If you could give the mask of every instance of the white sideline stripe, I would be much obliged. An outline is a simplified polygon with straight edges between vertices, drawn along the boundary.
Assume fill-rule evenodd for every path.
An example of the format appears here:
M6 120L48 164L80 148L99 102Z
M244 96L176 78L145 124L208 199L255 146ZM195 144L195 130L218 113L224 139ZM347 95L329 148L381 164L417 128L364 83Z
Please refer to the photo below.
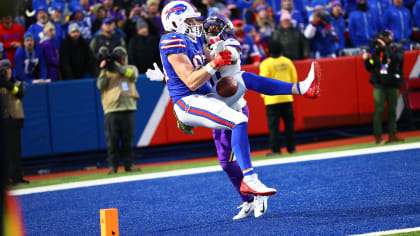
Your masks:
M353 236L374 236L387 235L401 233L405 233L417 231L420 231L420 227L414 227L416 228L411 228L399 229L395 230L381 231L369 233L364 234L352 235Z
M96 180L83 181L77 182L53 185L47 186L22 189L10 191L10 195L23 195L46 192L62 190L85 187L97 186L101 185L119 183L133 181L144 180L177 176L197 174L219 171L223 169L218 165L216 166L204 167L187 169L139 175L131 176L126 176ZM416 142L418 143L402 144L389 146L375 147L355 150L341 151L317 154L267 160L254 161L252 166L261 166L281 164L328 159L369 154L388 152L420 148L420 142Z
M137 144L137 148L138 147L148 146L155 133L156 130L165 112L167 105L168 104L170 100L169 93L165 85L162 91L162 93L150 117L140 138Z

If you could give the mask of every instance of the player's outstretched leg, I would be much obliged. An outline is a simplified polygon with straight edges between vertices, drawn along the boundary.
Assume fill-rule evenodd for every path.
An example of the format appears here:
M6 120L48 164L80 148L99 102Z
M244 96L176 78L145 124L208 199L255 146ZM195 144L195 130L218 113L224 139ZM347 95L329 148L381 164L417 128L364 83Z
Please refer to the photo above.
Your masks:
M298 89L300 94L307 98L316 98L320 96L320 87L321 73L321 69L319 64L317 61L313 61L311 65L311 68L306 79L303 81L298 83Z
M303 95L309 98L315 98L319 97L320 93L320 89L321 69L319 64L317 61L313 61L311 67L310 72L305 80L296 84L282 81L270 78L257 75L253 73L247 72L242 73L242 78L244 82L247 89L251 90L267 95L285 95L296 94Z
M267 210L267 204L268 196L255 196L254 199L254 205L255 207L254 212L254 216L257 218L262 216Z
M242 194L248 195L252 194L257 195L262 195L267 196L274 195L277 191L273 188L269 188L263 184L262 184L257 175L254 171L252 166L248 136L248 128L247 123L240 123L233 128L232 133L232 137L231 141L232 149L237 159L239 166L240 166L244 176L243 181L242 179L240 190Z

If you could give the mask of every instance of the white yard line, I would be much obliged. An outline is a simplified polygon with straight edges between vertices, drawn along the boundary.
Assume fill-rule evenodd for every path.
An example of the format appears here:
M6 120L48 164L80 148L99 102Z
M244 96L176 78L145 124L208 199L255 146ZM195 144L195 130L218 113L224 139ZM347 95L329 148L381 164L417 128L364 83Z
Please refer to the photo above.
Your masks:
M126 182L152 179L168 177L187 175L206 173L218 171L222 170L218 164L217 166L213 166L178 170L163 172L130 176L125 176L119 177L85 181L61 184L39 187L29 188L10 191L9 194L14 195L23 195L46 192L93 186ZM319 160L361 155L397 151L420 148L420 142L415 143L403 144L396 145L376 147L362 149L343 151L332 152L317 154L275 159L256 161L253 162L253 166L262 166L282 164L299 162Z
M414 228L409 228L393 230L383 231L373 232L364 234L352 235L353 236L376 236L387 235L403 233L407 233L411 232L420 231L420 227L416 227Z

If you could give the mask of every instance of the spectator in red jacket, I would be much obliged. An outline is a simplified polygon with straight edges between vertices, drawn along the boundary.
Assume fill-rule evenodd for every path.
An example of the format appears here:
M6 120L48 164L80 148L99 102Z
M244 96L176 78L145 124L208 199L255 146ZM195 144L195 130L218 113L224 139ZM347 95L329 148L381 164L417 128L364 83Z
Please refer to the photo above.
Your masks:
M13 68L14 66L14 56L16 52L17 48L18 48L22 45L23 41L23 36L25 33L25 29L21 26L20 25L13 22L13 19L11 15L7 16L2 17L2 23L0 23L0 42L2 42L8 58L12 64Z

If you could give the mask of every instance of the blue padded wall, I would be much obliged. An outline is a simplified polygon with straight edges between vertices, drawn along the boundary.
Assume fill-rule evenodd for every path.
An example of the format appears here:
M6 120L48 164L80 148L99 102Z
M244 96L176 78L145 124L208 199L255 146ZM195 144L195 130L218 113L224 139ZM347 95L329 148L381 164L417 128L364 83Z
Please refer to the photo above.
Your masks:
M27 85L27 91L22 101L25 115L24 122L24 127L22 130L22 158L44 155L49 155L51 152L49 120L49 114L47 94L47 84L40 84L38 85Z
M95 84L96 80L92 79L85 79L73 81L62 81L49 84L48 96L50 107L50 117L52 144L52 152L55 154L96 150L99 148L98 137L97 110L95 90L96 88Z
M105 133L104 128L104 113L101 101L101 94L100 90L96 87L96 81L95 83L97 107L96 112L97 112L98 130L98 140L100 149L104 150L105 149L107 148L106 143Z
M137 104L136 123L135 125L136 129L134 143L136 146L140 138L141 134L142 134L151 115L157 104L162 93L163 87L164 89L164 84L160 82L150 81L147 78L145 74L140 74L137 79L136 87L138 91L140 96L139 100Z

